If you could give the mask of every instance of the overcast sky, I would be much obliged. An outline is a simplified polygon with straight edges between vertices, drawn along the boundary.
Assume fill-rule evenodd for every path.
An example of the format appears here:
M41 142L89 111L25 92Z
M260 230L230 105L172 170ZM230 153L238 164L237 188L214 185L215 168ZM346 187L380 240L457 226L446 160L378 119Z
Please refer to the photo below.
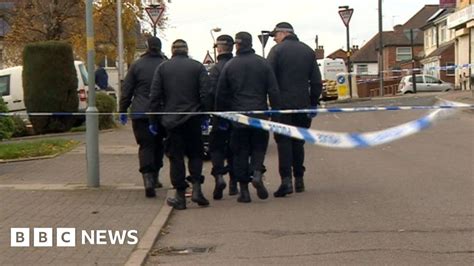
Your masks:
M355 10L350 23L351 39L351 45L357 45L361 46L378 32L378 0L252 0L173 0L168 6L169 28L159 35L163 42L163 51L169 56L172 41L179 38L186 40L189 46L191 56L195 59L202 62L208 49L212 54L212 38L210 32L212 28L219 27L223 30L219 33L214 33L215 37L221 34L228 34L233 36L240 31L250 32L254 38L254 48L258 54L261 54L262 47L257 37L261 30L270 30L279 22L285 21L291 23L300 39L311 47L315 49L315 36L319 34L319 44L325 47L326 55L346 46L346 34L345 27L338 13L338 5L348 5ZM383 7L384 19L384 30L390 30L395 25L404 23L426 4L438 4L440 0L384 0ZM270 38L266 47L266 54L275 43Z

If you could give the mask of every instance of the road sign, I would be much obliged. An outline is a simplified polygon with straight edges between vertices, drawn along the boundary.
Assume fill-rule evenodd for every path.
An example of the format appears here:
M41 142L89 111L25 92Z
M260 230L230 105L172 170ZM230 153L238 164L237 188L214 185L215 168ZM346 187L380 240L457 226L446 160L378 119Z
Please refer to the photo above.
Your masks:
M349 24L353 13L354 11L354 9L350 8L352 9L348 9L340 10L339 13L341 18L346 27L348 27Z
M415 40L417 36L420 31L419 29L406 29L405 28L404 33L405 37L409 40L411 41L411 35L410 31L412 30L413 32L413 40Z
M337 82L340 84L344 84L346 81L345 77L342 75L337 77Z
M258 37L263 47L265 48L268 40L269 39L269 35L267 34L260 34L262 35L258 35Z
M214 62L214 61L211 56L208 50L207 53L203 61L203 64L213 64Z
M160 6L152 7L146 7L145 9L146 11L153 23L153 25L156 25L161 17L163 13L164 9L164 7Z

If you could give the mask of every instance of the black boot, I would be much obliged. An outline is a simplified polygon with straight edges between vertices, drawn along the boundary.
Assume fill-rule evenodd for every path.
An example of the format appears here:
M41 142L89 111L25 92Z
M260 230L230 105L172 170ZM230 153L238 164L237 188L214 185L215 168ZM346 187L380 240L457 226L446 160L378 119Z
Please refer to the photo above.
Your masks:
M304 180L303 177L295 177L295 192L298 193L304 192L305 190Z
M159 173L154 173L154 178L155 188L162 188L163 186L161 182L159 180Z
M196 203L200 206L207 206L209 205L209 201L204 197L201 188L201 182L197 181L193 183L192 195L191 200Z
M239 194L238 186L237 185L237 181L235 179L231 178L229 182L229 195L232 196Z
M251 199L248 187L248 183L240 182L239 181L240 187L240 195L237 200L239 202L243 203L247 203L251 202Z
M216 175L215 178L215 187L213 193L213 199L218 200L222 199L223 197L223 191L226 187L227 185L224 179L223 175Z
M274 192L274 197L284 197L288 194L294 193L293 192L293 186L291 181L291 177L283 177L282 180L281 184L278 189L278 190Z
M155 188L154 178L153 173L143 173L142 175L143 177L145 192L146 197L150 198L155 197L156 197Z
M252 180L252 184L257 191L257 196L261 199L267 199L268 197L268 192L265 187L263 181L263 176L262 172L258 171L254 171L253 179Z
M186 209L186 203L185 194L185 190L176 190L176 193L174 198L168 198L167 200L167 204L177 210L182 210Z

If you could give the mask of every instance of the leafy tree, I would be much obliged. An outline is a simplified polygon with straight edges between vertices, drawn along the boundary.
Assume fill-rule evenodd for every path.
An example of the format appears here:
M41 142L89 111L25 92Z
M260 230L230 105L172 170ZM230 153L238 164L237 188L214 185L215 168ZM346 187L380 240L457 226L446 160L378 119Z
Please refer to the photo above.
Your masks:
M6 36L4 42L4 60L6 65L22 65L22 58L21 54L25 45L33 42L53 40L61 40L70 43L73 47L76 58L86 60L86 37L85 0L17 0L15 8L6 14L2 14L11 26L11 30ZM98 63L104 56L115 58L117 54L117 35L116 0L94 0L94 21L95 39ZM140 23L146 20L144 13L144 7L141 0L122 0L122 21L124 36L125 57L128 63L133 62L136 46L137 35L142 34ZM164 26L166 19L162 18L160 25Z

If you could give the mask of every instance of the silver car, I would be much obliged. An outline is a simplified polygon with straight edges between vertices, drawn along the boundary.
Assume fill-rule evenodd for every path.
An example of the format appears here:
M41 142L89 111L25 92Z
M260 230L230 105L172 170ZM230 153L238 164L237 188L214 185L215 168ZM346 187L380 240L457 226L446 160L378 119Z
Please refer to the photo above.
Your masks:
M454 84L446 82L434 77L427 75L416 75L416 84L417 92L438 91L446 91L454 89ZM410 93L414 93L412 81L412 75L406 76L402 78L399 84L398 92L403 94Z

